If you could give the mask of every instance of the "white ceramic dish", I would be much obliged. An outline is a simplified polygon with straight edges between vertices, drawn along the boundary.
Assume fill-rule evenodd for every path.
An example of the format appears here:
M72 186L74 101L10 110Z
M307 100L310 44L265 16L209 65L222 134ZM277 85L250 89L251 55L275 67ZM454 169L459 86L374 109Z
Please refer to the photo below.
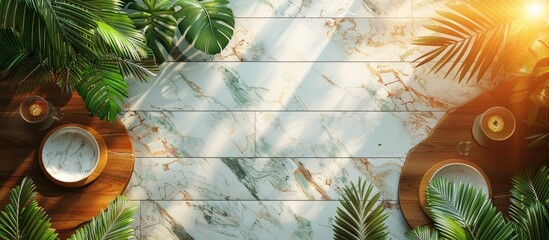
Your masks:
M97 141L89 132L82 128L75 126L67 126L58 129L50 135L45 141L42 148L41 156L43 167L51 177L61 182L68 183L80 182L90 176L94 171L98 165L99 161L100 149Z
M491 185L487 176L480 167L473 163L462 159L448 159L450 160L445 160L434 165L426 172L421 181L419 191L419 198L421 206L425 209L427 205L427 202L425 197L425 193L429 183L433 180L440 177L445 178L455 183L459 183L470 184L485 193L491 198Z
M477 188L481 189L484 193L489 194L489 189L487 181L479 171L471 166L463 163L451 163L444 166L436 171L431 178L429 182L437 178L445 178L455 183L471 184Z

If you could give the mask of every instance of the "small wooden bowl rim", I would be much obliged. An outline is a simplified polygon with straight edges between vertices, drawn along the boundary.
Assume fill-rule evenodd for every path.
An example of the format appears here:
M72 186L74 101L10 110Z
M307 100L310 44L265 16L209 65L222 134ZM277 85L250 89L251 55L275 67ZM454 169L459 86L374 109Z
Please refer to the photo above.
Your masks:
M446 166L453 164L461 164L466 165L472 168L481 174L487 184L488 190L488 195L490 199L492 196L492 191L491 184L488 177L484 171L477 165L469 161L461 159L448 159L440 162L434 165L424 174L420 183L419 190L419 198L420 204L424 212L428 215L426 210L427 206L427 200L425 196L425 193L427 189L429 182L436 172Z
M107 149L106 144L104 140L99 133L96 132L93 128L80 124L64 124L57 127L51 130L46 134L41 143L38 154L39 162L40 167L42 171L48 179L58 185L65 187L78 187L86 185L90 183L98 177L104 169L106 165L107 159ZM94 138L96 140L99 147L99 157L97 165L93 171L88 177L76 182L67 182L61 181L55 178L49 174L45 167L43 162L42 155L43 147L47 139L55 132L60 129L67 127L78 127L83 129L90 133Z

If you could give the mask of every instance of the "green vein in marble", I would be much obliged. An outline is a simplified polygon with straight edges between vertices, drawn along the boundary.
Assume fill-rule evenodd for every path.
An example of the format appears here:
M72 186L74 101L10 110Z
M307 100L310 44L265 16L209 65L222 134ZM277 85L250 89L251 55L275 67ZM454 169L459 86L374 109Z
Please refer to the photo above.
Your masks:
M263 102L263 99L260 94L255 91L260 89L251 87L245 84L240 81L240 76L235 75L235 74L227 69L225 69L224 73L225 77L224 80L233 98L239 107L246 107L250 106L255 102Z
M298 215L294 215L296 222L297 226L296 230L292 233L292 239L312 239L313 231L311 223L311 221Z
M238 159L230 158L221 158L222 162L230 169L244 186L248 189L250 193L254 198L255 200L259 200L256 187L253 184L253 180L246 172L242 166L238 163Z

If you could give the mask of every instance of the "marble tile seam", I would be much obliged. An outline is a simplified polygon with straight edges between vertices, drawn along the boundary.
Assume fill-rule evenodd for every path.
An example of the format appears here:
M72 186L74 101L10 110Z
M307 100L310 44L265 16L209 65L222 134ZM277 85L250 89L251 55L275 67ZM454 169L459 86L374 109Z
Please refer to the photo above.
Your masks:
M152 112L156 113L161 112L187 113L264 113L326 113L445 113L449 111L437 110L186 110L176 109L162 110L152 109L150 110L124 110L120 113L121 115L126 114L130 112Z
M178 202L219 202L223 203L227 202L313 202L318 203L322 202L329 203L335 202L339 202L342 200L336 199L324 200L320 199L316 200L265 200L245 200L247 199L241 200L236 199L232 200L213 200L203 199L181 200L166 200L160 199L162 200L150 199L140 199L136 200L130 199L130 200L138 202L165 202L169 203ZM399 199L386 199L384 200L377 200L376 202L380 203L395 202L399 203Z
M405 158L403 157L382 156L380 157L313 157L309 156L301 157L263 157L265 156L257 157L208 157L180 157L160 156L158 157L136 156L135 159L152 159L150 160L157 159L191 159L195 158L204 159L211 159L228 158L249 159L358 159L369 158L382 159L386 159Z
M380 17L372 16L317 16L305 17L301 16L297 17L283 16L274 16L276 17L270 16L234 16L234 20L241 19L416 19L421 20L425 19L429 19L432 17L424 16L413 17L409 16L378 16Z

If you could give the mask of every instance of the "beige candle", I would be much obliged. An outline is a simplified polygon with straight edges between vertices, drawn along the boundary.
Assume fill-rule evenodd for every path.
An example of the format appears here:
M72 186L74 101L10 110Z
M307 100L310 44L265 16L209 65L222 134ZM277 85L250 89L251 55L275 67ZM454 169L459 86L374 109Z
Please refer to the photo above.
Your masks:
M487 122L489 130L495 133L501 132L504 128L505 123L503 119L500 115L492 115L494 116L490 116Z

